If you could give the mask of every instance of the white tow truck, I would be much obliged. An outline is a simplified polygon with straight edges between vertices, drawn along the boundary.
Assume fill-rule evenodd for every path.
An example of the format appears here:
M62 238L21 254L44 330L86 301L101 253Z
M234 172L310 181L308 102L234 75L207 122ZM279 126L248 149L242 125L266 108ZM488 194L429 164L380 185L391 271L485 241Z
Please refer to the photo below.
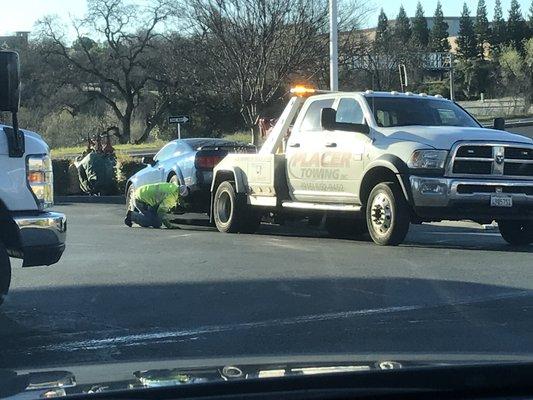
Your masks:
M0 305L8 292L11 280L11 268L10 257L23 258L23 267L50 265L58 262L65 248L66 218L64 214L48 211L53 204L53 175L49 148L38 134L18 128L17 115L19 104L19 67L18 54L14 52L0 51L0 111L7 111L12 113L13 126L0 125Z
M303 87L296 87L288 104L258 154L230 154L214 168L211 217L220 232L253 232L258 229L262 216L269 215L323 216L328 231L334 236L350 236L368 232L375 243L382 245L397 245L403 241L411 223L447 220L471 220L481 223L497 221L503 238L514 246L533 243L533 140L504 131L505 121L500 118L494 120L494 129L485 128L455 102L440 97L423 94L388 92L323 92Z

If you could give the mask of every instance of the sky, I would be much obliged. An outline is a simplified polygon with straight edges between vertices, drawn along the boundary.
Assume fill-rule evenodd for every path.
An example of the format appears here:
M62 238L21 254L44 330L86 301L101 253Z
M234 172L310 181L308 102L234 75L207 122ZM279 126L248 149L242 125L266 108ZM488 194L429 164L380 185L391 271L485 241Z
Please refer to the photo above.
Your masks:
M66 19L70 17L82 17L86 10L86 0L0 0L2 12L0 16L0 35L11 34L17 31L31 31L35 22L46 15L54 14ZM398 12L399 7L402 3L409 17L414 16L417 0L371 0L366 3L373 4L375 12L371 14L364 25L368 27L376 26L379 9L383 8L390 19L394 19ZM445 16L459 16L462 10L463 0L441 0ZM437 0L421 0L426 16L431 16L437 4ZM529 9L532 0L519 0L524 15ZM490 20L492 17L495 0L486 0L487 7ZM501 0L505 16L512 0ZM466 0L469 7L474 13L477 5L477 0Z

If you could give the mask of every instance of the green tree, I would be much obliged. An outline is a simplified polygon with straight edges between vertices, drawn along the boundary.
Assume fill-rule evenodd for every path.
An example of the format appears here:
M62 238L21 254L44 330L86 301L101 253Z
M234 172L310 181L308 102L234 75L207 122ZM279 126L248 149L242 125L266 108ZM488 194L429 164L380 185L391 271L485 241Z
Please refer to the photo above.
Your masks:
M478 54L482 60L485 58L485 46L490 42L491 38L491 34L489 22L487 16L487 12L485 0L479 0L478 3L476 17L474 26L476 38L476 42L478 49Z
M492 26L492 35L491 46L495 47L499 46L506 42L507 38L506 29L506 25L505 21L503 17L503 13L501 4L501 0L496 0L495 4L494 15Z
M527 23L529 26L529 32L528 39L529 39L533 37L533 0L531 0L531 4L529 7L529 18L527 22Z
M417 4L417 7L414 19L412 25L412 32L411 36L412 42L416 47L425 48L429 45L429 30L427 24L427 22L422 5L421 6L420 0Z
M375 40L375 45L377 49L383 49L388 47L390 43L391 35L389 26L388 19L383 9L381 9L378 19L378 24L376 29Z
M459 32L457 40L458 49L457 50L461 58L466 59L470 59L476 57L478 54L478 49L476 41L476 37L472 20L470 17L470 12L465 1L463 8L459 23L460 23Z
M430 33L430 50L437 52L450 52L450 45L448 41L448 30L449 26L444 19L441 2L438 0L437 5L434 16L434 23Z
M525 110L528 110L533 102L533 38L524 42L523 50L523 54L511 45L504 46L498 58L499 65L502 78L502 83L508 93L514 96L519 95L523 96L525 100Z
M507 22L507 33L508 31L507 43L513 45L517 50L522 51L523 49L523 41L526 37L527 33L527 25L522 14L520 6L518 0L512 0L511 5L509 10L509 14Z
M403 6L401 5L399 11L394 28L394 35L397 40L401 43L406 44L410 39L412 34L410 21L407 15Z

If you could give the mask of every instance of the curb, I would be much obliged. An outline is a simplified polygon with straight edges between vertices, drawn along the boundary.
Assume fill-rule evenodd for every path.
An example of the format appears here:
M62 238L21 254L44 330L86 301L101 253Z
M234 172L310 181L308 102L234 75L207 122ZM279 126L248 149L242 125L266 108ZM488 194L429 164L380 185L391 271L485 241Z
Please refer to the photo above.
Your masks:
M56 204L69 203L80 203L103 204L125 204L125 196L86 196L80 195L78 196L55 196L55 200Z

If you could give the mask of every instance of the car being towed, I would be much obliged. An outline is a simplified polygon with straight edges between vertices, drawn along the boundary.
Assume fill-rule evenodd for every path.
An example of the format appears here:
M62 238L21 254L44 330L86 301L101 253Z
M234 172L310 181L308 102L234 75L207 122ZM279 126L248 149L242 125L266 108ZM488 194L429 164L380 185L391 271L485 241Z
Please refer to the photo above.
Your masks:
M208 212L210 203L210 187L212 179L212 172L215 165L229 153L240 152L255 153L255 146L229 140L213 138L190 138L171 141L161 148L154 157L143 157L143 163L147 166L132 176L127 182L126 189L127 208L131 207L130 200L134 189L144 185L163 182L171 182L187 188L187 202L191 210L195 212Z

